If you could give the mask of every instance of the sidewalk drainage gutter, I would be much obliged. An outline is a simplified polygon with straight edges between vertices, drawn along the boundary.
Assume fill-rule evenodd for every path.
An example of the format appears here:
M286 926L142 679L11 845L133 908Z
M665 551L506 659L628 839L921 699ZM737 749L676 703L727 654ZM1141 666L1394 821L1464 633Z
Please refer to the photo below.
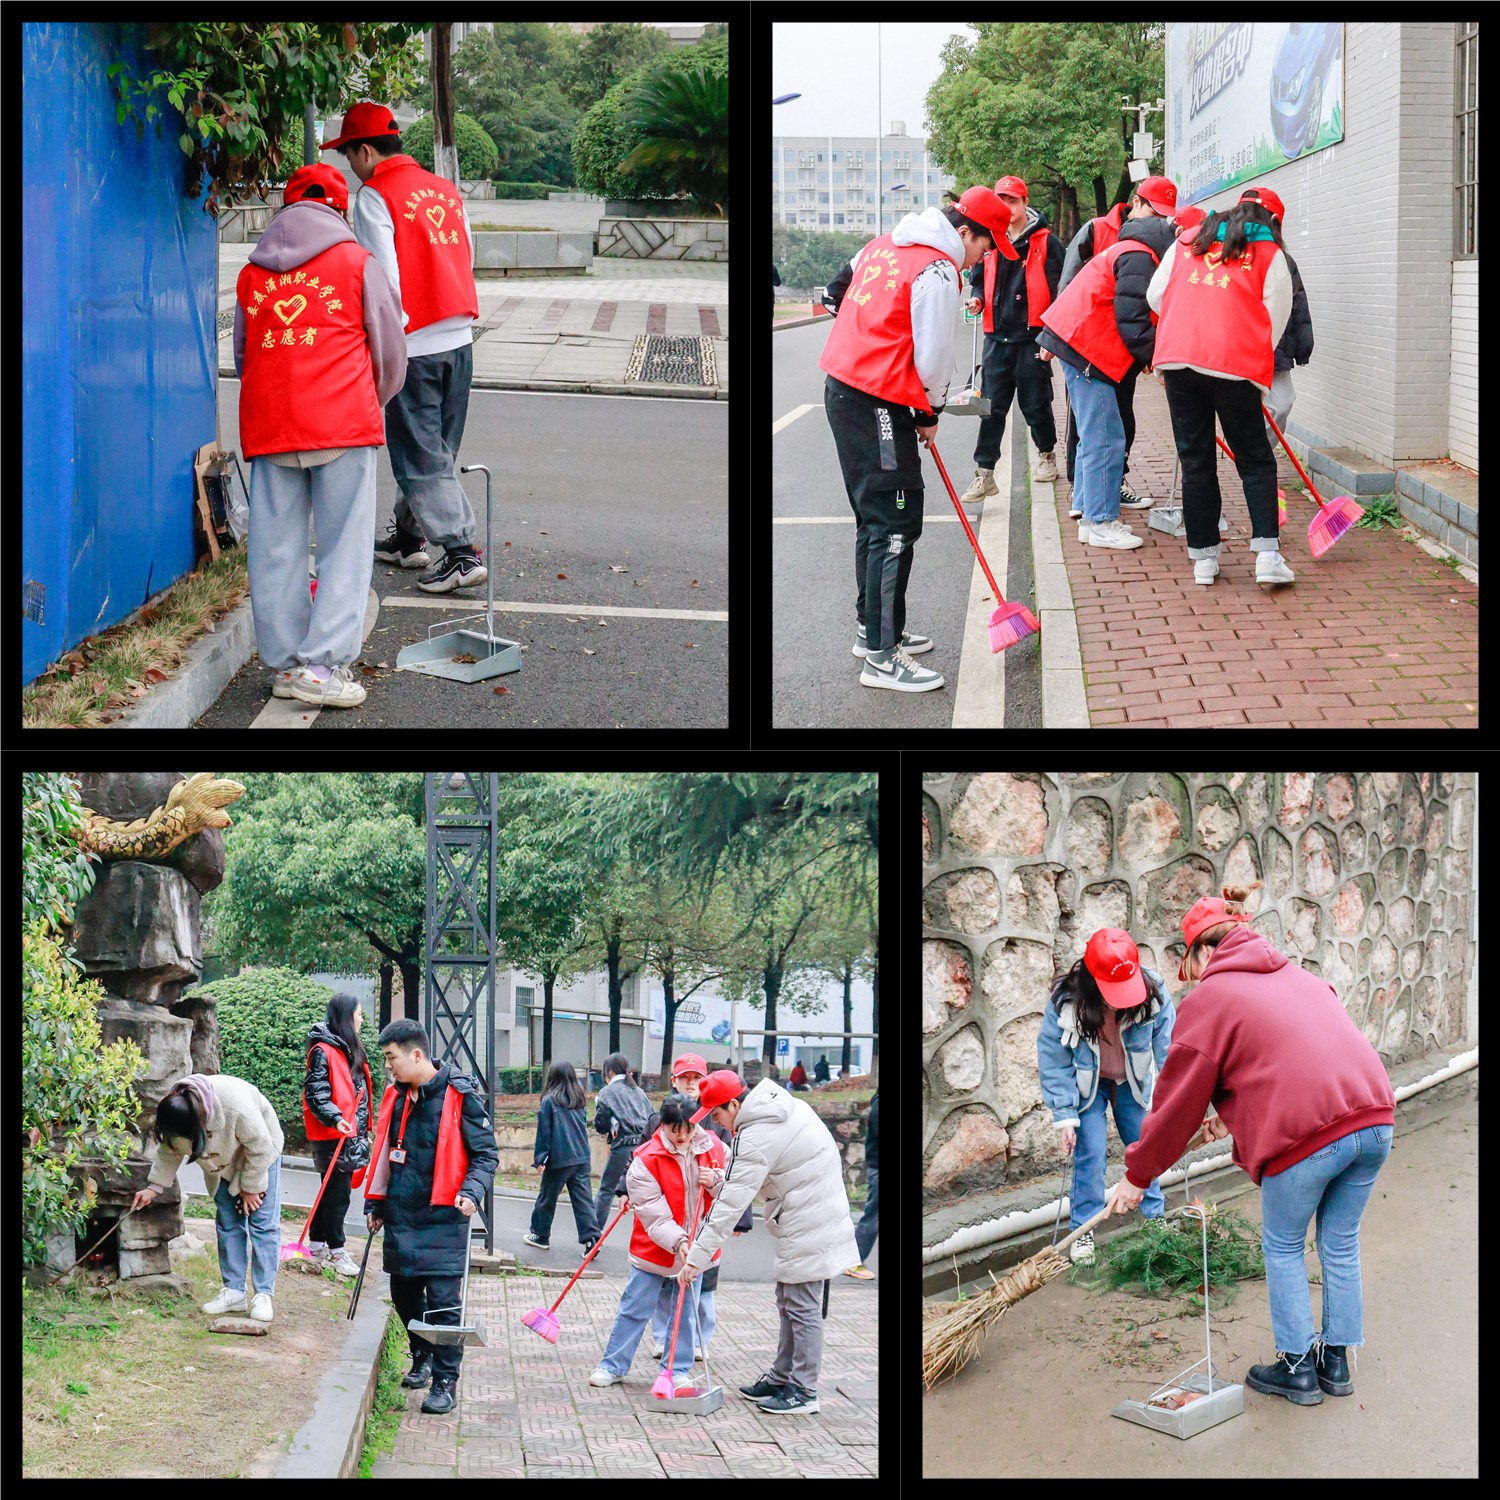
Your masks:
M967 1251L1000 1244L1036 1229L1049 1226L1056 1220L1059 1200L1053 1199L1041 1207L1018 1211L963 1228L937 1244L923 1247L922 1262L924 1266ZM1394 1089L1397 1104L1478 1066L1479 1050L1475 1048L1457 1056L1443 1068L1415 1082ZM1223 1152L1190 1163L1188 1167L1163 1173L1158 1180L1165 1187L1182 1181L1188 1174L1202 1175L1232 1164L1232 1153Z

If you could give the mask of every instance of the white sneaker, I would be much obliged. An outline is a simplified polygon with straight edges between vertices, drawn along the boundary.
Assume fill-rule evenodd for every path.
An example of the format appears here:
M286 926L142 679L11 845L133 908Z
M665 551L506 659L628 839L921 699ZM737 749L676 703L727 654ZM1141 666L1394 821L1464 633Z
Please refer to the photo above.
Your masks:
M1219 572L1219 563L1214 557L1195 560L1194 565L1194 583L1211 586Z
M933 645L932 640L917 632L903 631L901 639L902 649L909 655L921 654L931 650ZM862 660L868 653L866 628L862 626L857 626L855 644L852 649L854 655Z
M289 669L274 672L272 676L272 695L281 698L292 698L291 686L293 671Z
M624 1376L617 1376L612 1374L601 1365L589 1376L589 1385L597 1387L606 1387L623 1381Z
M1094 1233L1090 1231L1080 1236L1073 1244L1070 1249L1070 1259L1074 1262L1091 1262L1095 1257Z
M1038 464L1034 476L1039 482L1055 482L1058 478L1058 472L1055 461L1055 453L1050 451L1045 453L1039 453Z
M1294 582L1295 575L1286 563L1279 551L1261 551L1256 553L1256 583L1261 584L1278 584Z
M1136 534L1122 522L1116 519L1111 521L1097 522L1089 527L1087 536L1083 538L1088 545L1128 550L1144 545L1144 539Z
M322 682L305 668L298 669L290 685L290 695L295 699L322 707L354 707L364 703L366 696L365 688L353 679L352 669L348 666L339 666L332 669L330 677Z
M968 488L960 498L962 502L972 503L981 500L987 496L998 495L998 488L994 479L994 468L976 468L975 477Z
M338 1275L351 1277L359 1275L359 1268L349 1255L346 1247L340 1247L337 1251L330 1254L323 1263L329 1265Z
M945 684L941 674L918 665L899 646L877 652L871 652L866 656L860 679L862 685L908 692L922 692L940 688Z
M264 1293L255 1293L249 1315L253 1320L264 1323L271 1323L273 1315L273 1308L271 1295Z
M236 1291L225 1286L220 1294L202 1307L202 1311L211 1316L219 1316L233 1312L243 1312L246 1307L246 1298L243 1290Z
M1083 514L1080 506L1076 501L1071 503L1068 514L1070 519L1081 520Z

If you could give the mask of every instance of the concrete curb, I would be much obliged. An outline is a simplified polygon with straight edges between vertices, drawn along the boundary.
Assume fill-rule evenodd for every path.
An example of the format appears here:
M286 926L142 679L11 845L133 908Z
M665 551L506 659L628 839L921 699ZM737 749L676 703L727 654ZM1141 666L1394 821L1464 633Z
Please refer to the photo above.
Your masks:
M804 318L777 320L773 321L773 332L781 329L806 326L815 323L832 322L832 315L817 315Z
M177 673L151 691L134 707L128 710L112 728L129 729L188 729L215 701L255 649L255 635L249 596L192 646Z
M729 400L728 388L722 383L713 387L687 387L663 383L619 382L579 380L502 380L493 378L477 377L471 381L471 390L511 390L550 393L575 393L697 400ZM220 368L220 378L238 379L233 370Z
M391 1310L385 1302L390 1282L382 1271L373 1282L368 1270L359 1308L337 1358L321 1378L310 1418L292 1438L287 1456L277 1469L276 1478L329 1479L355 1476L365 1429L376 1386L381 1347Z
M1090 727L1074 602L1064 559L1053 483L1038 482L1032 469L1032 538L1036 609L1041 626L1042 706L1044 728ZM1028 434L1028 450L1034 465L1040 455Z

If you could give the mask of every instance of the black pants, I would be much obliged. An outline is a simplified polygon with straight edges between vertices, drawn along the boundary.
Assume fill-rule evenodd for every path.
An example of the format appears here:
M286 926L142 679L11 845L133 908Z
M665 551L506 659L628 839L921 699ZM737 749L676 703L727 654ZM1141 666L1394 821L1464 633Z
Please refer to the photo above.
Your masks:
M1125 435L1126 447L1125 472L1128 472L1128 460L1136 429L1133 407L1133 400L1139 368L1133 365L1130 371L1116 386L1117 400ZM1066 471L1070 487L1074 481L1074 467L1078 441L1077 425L1069 411L1066 457Z
M991 403L991 415L981 419L974 457L976 468L994 468L1000 455L1007 414L1013 400L1018 394L1022 413L1040 452L1054 452L1056 440L1055 423L1052 411L1052 379L1050 362L1039 360L1036 337L1007 342L994 335L984 336L982 393Z
M441 1325L458 1326L460 1319L460 1305L463 1292L462 1275L438 1276L390 1276L389 1280L391 1299L404 1328L414 1319ZM432 1354L434 1375L457 1377L463 1354L463 1344L431 1344L411 1333L408 1327L409 1346L413 1359L425 1354Z
M309 1241L326 1242L332 1252L345 1245L345 1218L351 1198L353 1167L345 1171L344 1162L348 1142L340 1153L339 1162L328 1183L312 1219L308 1235ZM317 1141L312 1143L314 1164L320 1178L326 1173L338 1142Z
M572 1206L580 1245L585 1244L595 1236L593 1204L590 1185L590 1168L587 1161L554 1169L548 1166L543 1172L541 1185L531 1218L530 1231L540 1241L548 1244L557 1202L562 1189L566 1186Z
M1182 497L1189 557L1218 555L1221 499L1216 467L1215 417L1223 430L1224 439L1233 452L1252 523L1252 551L1280 549L1275 457L1268 439L1261 408L1262 392L1248 381L1217 378L1189 369L1163 371L1176 446L1182 468Z
M623 1196L623 1182L635 1149L640 1145L639 1137L613 1144L605 1167L602 1172L599 1189L594 1206L595 1227L596 1233L602 1235L609 1222L609 1216L612 1211L612 1200L618 1191Z
M879 651L899 644L904 627L906 590L912 564L914 544L921 535L924 497L915 421L911 408L885 403L829 376L825 382L825 407L855 519L856 610L859 623L865 627L868 650Z

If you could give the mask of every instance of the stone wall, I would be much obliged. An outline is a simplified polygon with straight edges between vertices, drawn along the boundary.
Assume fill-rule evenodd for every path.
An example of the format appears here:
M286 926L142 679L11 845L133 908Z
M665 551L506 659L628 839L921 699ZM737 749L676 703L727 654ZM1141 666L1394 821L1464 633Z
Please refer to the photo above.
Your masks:
M1080 957L1088 937L1102 925L1130 930L1145 965L1163 972L1176 999L1182 915L1197 898L1238 879L1265 881L1253 925L1294 960L1331 982L1373 1046L1392 1064L1462 1039L1473 946L1469 934L1474 782L1473 773L966 773L923 776L923 1151L925 1208L1005 1188L1058 1165L1056 1134L1040 1094L1035 1039L1053 978Z
M661 260L706 260L727 261L728 225L725 219L670 218L662 220L627 217L600 219L596 255ZM598 274L607 274L606 268L599 268Z

